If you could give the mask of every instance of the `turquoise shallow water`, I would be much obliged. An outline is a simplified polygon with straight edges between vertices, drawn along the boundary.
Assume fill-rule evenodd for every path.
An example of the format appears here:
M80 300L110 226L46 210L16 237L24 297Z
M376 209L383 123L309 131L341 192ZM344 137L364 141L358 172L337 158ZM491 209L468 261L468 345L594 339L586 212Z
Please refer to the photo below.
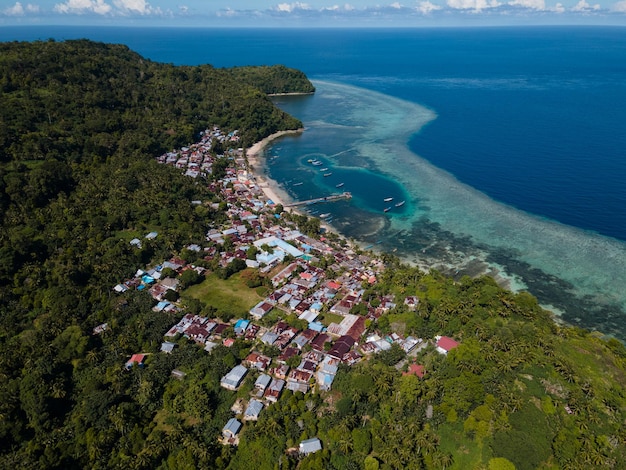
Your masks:
M317 96L279 101L280 105L305 121L308 130L302 136L277 142L268 160L269 171L294 197L301 198L345 189L354 192L352 201L332 204L332 225L342 233L427 266L433 265L454 274L490 272L516 288L527 288L546 305L552 305L567 322L605 331L626 339L624 245L626 241L626 131L626 27L423 28L407 29L256 29L69 27L36 26L0 28L0 40L17 40L86 38L125 44L151 60L190 65L208 63L217 66L283 64L302 70L310 77L337 83L320 83ZM306 163L309 158L321 158L332 174L326 178ZM398 210L382 200L388 196L407 201ZM584 230L589 230L615 238L606 238Z
M347 190L353 193L353 200L317 206L310 209L315 214L330 213L333 227L342 234L379 250L393 251L403 258L425 267L432 266L453 275L489 273L514 290L527 289L568 322L625 338L624 315L626 308L626 290L623 286L623 275L626 270L626 243L525 213L491 199L423 159L409 148L409 141L419 136L424 127L438 118L436 112L420 105L366 89L332 82L316 81L317 92L314 96L277 98L276 102L282 108L303 120L306 128L302 135L280 139L266 149L267 172L293 199L305 199ZM308 160L319 160L323 164L315 167ZM401 208L394 207L397 201L407 201ZM383 202L386 197L393 197L393 202Z

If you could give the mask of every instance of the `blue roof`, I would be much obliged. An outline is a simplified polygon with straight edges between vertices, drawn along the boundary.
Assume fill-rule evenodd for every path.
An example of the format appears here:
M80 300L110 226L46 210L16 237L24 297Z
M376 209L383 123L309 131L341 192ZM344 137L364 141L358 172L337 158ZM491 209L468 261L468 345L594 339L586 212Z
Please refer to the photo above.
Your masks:
M241 319L237 321L234 328L237 329L241 329L245 330L248 326L250 323L250 321L249 320Z
M318 322L312 322L308 324L309 329L319 332L322 332L324 329L324 325Z
M146 275L145 274L142 278L142 282L146 284L150 284L154 282L155 280L152 276Z

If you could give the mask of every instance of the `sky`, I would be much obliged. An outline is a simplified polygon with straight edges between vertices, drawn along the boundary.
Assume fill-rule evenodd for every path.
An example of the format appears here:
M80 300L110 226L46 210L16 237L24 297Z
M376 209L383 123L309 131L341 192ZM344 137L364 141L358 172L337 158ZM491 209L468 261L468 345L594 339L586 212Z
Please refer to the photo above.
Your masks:
M243 27L380 27L502 25L563 24L593 24L626 25L626 0L390 0L349 0L345 3L338 3L334 0L311 0L300 2L268 0L16 0L0 0L0 26L37 25L99 25Z

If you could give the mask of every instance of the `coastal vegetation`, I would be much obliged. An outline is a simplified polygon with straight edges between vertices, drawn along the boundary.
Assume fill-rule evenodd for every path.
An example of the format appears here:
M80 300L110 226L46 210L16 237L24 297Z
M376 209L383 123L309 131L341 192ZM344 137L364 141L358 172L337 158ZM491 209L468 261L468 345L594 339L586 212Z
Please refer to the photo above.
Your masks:
M219 380L251 352L253 342L228 333L231 346L218 345L209 353L182 335L173 338L176 346L170 354L159 353L164 334L183 315L152 310L156 303L146 290L115 294L111 288L137 270L177 255L209 270L204 274L164 272L182 282L180 305L184 312L227 321L241 317L269 292L269 277L234 261L229 269L205 261L184 246L206 245L206 229L227 220L226 203L207 181L184 177L178 169L154 162L156 154L193 142L199 132L214 124L233 131L233 140L214 149L216 155L249 144L276 131L301 127L301 123L274 108L264 93L310 91L305 77L278 66L274 73L287 77L280 91L266 87L273 70L263 68L263 92L253 86L259 70L182 67L152 63L121 46L73 41L0 44L1 128L0 207L0 468L162 468L271 469L443 469L626 468L626 349L621 342L557 323L528 293L514 294L501 288L490 277L454 279L406 265L392 255L379 255L384 266L375 283L363 282L362 303L351 312L363 316L389 298L399 299L366 328L384 337L395 333L429 339L439 335L456 338L460 345L443 355L432 344L407 354L396 345L353 366L341 365L330 392L285 392L253 422L245 423L238 446L222 446L217 440L237 400L248 397L259 372L253 371L236 393L222 388ZM319 220L286 213L275 224L297 224L303 232L318 236ZM297 452L298 443L315 436L323 442L323 449L304 457ZM145 367L123 367L130 356L140 351L147 354ZM272 312L264 322L281 319L298 326L296 316ZM321 257L316 267L332 276L332 259ZM231 160L223 158L213 174L225 174ZM409 297L420 299L414 309L399 300ZM347 242L330 233L328 237L348 251ZM413 364L423 366L423 376L411 372ZM93 335L94 326L107 323L106 330ZM323 310L327 323L340 317ZM278 351L270 346L263 350L274 359ZM184 372L184 378L171 376L173 370ZM128 243L139 236L141 247ZM295 75L302 85L291 85Z

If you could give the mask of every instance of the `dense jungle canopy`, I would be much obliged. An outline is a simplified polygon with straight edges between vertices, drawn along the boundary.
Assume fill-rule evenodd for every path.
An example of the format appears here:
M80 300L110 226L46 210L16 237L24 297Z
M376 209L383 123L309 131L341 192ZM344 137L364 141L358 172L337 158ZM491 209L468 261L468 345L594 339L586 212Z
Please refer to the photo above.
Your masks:
M397 346L353 367L341 366L331 392L285 392L276 403L266 408L257 422L246 423L238 447L222 446L217 440L236 400L249 398L256 372L235 393L220 387L220 378L258 345L238 338L230 348L219 346L210 353L181 336L172 354L158 353L164 334L182 315L153 312L154 300L145 292L112 293L112 287L141 268L176 255L202 263L185 245L206 245L207 227L226 221L226 204L206 182L184 177L178 169L156 163L155 156L195 141L199 132L213 125L240 134L236 147L245 147L277 131L300 128L303 124L275 107L266 94L315 91L303 74L283 66L223 69L206 66L186 67L150 62L123 46L80 41L0 44L0 468L275 469L551 469L626 468L626 349L620 341L556 323L530 294L505 292L490 278L452 280L435 272L426 273L383 254L386 269L374 286L364 285L363 301L351 313L362 315L388 297L418 296L420 305L413 311L401 302L367 328L382 335L395 332L426 338L447 334L461 343L445 357L429 346L409 360ZM247 270L221 271L211 264L205 280L187 275L180 280L208 289L239 289L219 301L183 289L181 296L185 311L228 320L246 312L268 287L268 281ZM305 457L287 451L312 436L321 438L323 450ZM136 352L149 353L145 367L125 370L124 363ZM136 248L128 241L154 230L160 235ZM424 366L425 377L405 373L412 360ZM333 260L322 258L317 264L331 279ZM93 327L106 322L110 326L103 334L93 335ZM307 217L293 215L290 219L307 227ZM171 377L173 368L187 373L183 380ZM278 352L267 347L264 352L275 359ZM218 145L215 154L226 152L228 145Z

